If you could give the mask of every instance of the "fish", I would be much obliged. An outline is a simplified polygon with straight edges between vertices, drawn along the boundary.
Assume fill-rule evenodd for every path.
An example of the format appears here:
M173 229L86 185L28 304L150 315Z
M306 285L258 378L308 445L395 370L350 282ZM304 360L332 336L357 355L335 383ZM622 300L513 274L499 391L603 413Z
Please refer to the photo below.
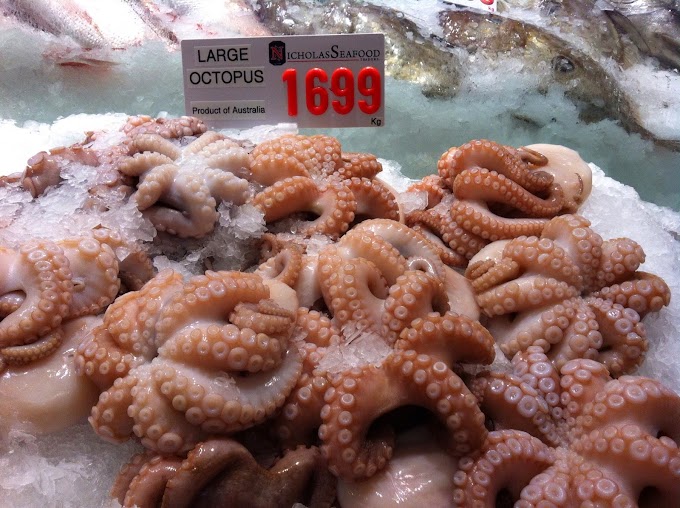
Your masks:
M607 118L615 118L621 121L625 128L651 137L651 133L647 132L639 123L634 105L629 101L627 96L617 85L615 78L595 59L584 50L572 46L568 42L532 23L475 10L454 8L443 10L438 14L442 33L440 40L450 48L461 48L469 53L484 57L491 62L504 58L517 57L535 73L545 73L548 79L540 86L546 87L555 83L564 87L566 96L579 106L581 120L592 122Z
M285 35L338 34L365 33L383 33L385 37L385 68L387 76L420 84L425 95L429 97L451 97L457 93L460 85L460 66L452 60L451 55L441 50L439 43L426 35L422 35L418 25L400 12L389 7L363 2L346 1L342 2L318 2L299 0L258 0L254 9L259 19L273 34Z
M470 58L484 58L492 69L497 62L513 58L523 62L524 67L541 76L538 92L545 93L552 84L562 87L566 96L578 107L579 117L586 124L608 119L615 120L627 130L672 150L680 150L678 140L659 137L646 127L638 104L621 84L617 69L629 67L639 63L626 38L607 15L592 3L581 0L500 0L499 12L495 14L456 5L447 0L434 3L435 14L421 12L416 4L406 5L407 11L401 11L390 6L388 1L359 2L349 1L331 3L306 0L258 0L255 9L261 22L274 34L291 35L297 34L383 32L386 40L386 74L395 78L422 84L425 96L436 98L455 97L460 91L461 78L471 71ZM531 119L517 113L519 123L532 123Z
M601 9L609 18L620 32L627 35L640 52L648 56L656 58L662 66L680 71L680 0L598 0Z

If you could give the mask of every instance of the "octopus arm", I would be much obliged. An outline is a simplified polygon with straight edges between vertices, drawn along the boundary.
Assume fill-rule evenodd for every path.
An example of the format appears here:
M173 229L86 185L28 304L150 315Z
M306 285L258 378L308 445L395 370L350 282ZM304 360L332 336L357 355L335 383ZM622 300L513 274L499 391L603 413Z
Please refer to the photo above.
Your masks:
M488 507L496 506L499 501L498 496L510 496L511 502L519 499L522 489L537 475L549 468L556 459L553 450L536 438L518 430L491 431L478 457L464 457L459 462L460 469L453 478L456 488L454 492L454 507L465 508L473 506Z
M663 279L653 274L637 271L630 280L604 288L591 294L593 297L607 300L633 310L642 318L650 312L657 312L670 304L671 293L670 289Z
M173 457L166 457L156 456L143 465L138 473L132 480L129 485L122 504L122 508L131 508L156 507L162 500L164 491L169 480L177 474L182 462L181 458Z
M544 218L507 218L499 216L490 211L484 202L478 201L455 201L451 206L451 218L465 230L485 240L493 241L523 236L539 235L549 220Z
M559 213L563 207L564 199L562 188L558 185L551 186L547 198L543 199L533 194L520 185L502 175L483 168L473 168L462 171L453 182L453 192L457 199L509 205L515 210L532 217L551 217Z
M0 265L6 275L0 280L0 294L23 292L25 296L20 306L0 321L0 347L8 347L27 344L57 328L68 314L72 296L73 288L68 261L63 252L56 244L49 242L30 242L21 246L18 252L7 249L0 249Z
M380 416L404 405L414 405L424 407L433 413L447 431L447 448L453 455L463 455L480 446L486 434L484 427L484 416L477 406L475 398L456 375L443 363L424 355L419 355L414 351L392 353L380 367L372 365L362 368L355 368L335 378L333 382L335 390L326 396L327 404L321 412L323 423L319 430L319 436L323 442L322 450L328 461L331 472L346 479L359 479L371 477L379 470L384 468L392 453L392 440L380 434L375 440L370 437L369 431L372 422Z

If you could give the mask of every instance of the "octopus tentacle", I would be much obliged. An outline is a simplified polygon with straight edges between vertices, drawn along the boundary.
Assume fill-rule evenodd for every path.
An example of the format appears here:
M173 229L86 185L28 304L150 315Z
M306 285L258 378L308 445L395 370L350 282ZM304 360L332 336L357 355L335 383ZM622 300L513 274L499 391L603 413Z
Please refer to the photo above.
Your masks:
M477 397L482 411L493 423L493 428L498 430L507 429L514 429L525 432L552 446L558 445L561 441L558 427L552 418L550 407L538 391L513 374L494 372L490 372L479 376L470 383L470 388L473 394Z
M401 218L399 206L393 192L387 186L377 179L371 180L367 178L354 177L343 180L343 184L347 186L353 194L357 202L357 207L355 213L355 217L366 218L382 218L400 221Z
M277 154L294 157L305 166L306 170L312 175L328 175L333 174L340 163L341 157L341 149L339 141L334 137L323 135L306 136L300 135L286 135L258 144L251 153L251 160L254 160L264 154L272 155Z
M528 236L540 234L549 219L533 218L518 218L508 219L492 213L487 207L475 202L455 201L451 206L451 219L467 231L486 240L493 241L501 239L512 238L524 235Z
M638 268L645 261L645 254L640 245L628 238L610 239L602 243L602 251L599 265L592 290L597 290L607 286L620 283L631 278Z
M277 437L281 440L283 446L289 448L298 444L312 444L316 439L316 432L321 422L320 412L324 404L324 395L330 386L330 382L324 372L317 370L317 366L325 354L327 347L341 343L340 332L330 319L317 311L311 311L305 308L299 308L294 337L299 337L295 342L302 357L303 371L274 424Z
M407 226L398 222L387 219L375 219L362 222L354 227L347 235L361 235L366 232L370 232L377 236L381 237L399 251L402 256L407 259L414 256L426 258L432 263L435 269L435 275L439 277L443 277L445 273L445 268L435 249L432 248L430 241L419 233L411 229Z
M175 476L168 481L162 504L163 508L180 508L188 506L208 507L222 503L226 499L235 505L257 508L272 507L289 507L297 501L302 501L311 508L329 507L335 495L335 488L329 474L325 473L318 449L299 448L288 452L268 470L258 465L249 451L236 441L223 439L219 440L214 439L200 444L190 452Z
M620 284L615 284L591 293L591 297L600 298L633 310L642 318L649 312L657 312L670 304L670 289L663 279L653 274L638 271L634 273L630 279Z
M472 167L480 167L489 169L515 182L532 193L539 193L545 191L552 184L553 178L550 174L540 171L530 171L519 155L513 150L508 150L503 146L487 140L473 140L459 147L455 147L450 149L442 155L438 163L438 171L440 176L449 181L450 186L461 172Z
M592 360L578 359L567 362L560 370L560 384L562 388L561 403L563 410L563 419L572 434L577 426L577 419L582 418L585 408L589 404L611 379L608 371L604 365Z
M398 339L399 335L414 319L423 317L435 311L443 314L449 310L448 299L442 282L431 275L420 271L406 271L389 289L389 295L384 303L384 307L382 311L383 335L389 344L393 344Z
M42 337L30 344L7 347L0 349L0 355L4 364L13 365L30 363L46 357L52 354L62 343L64 339L63 331L59 328L51 333Z
M0 248L0 266L7 275L0 280L0 294L21 292L25 295L20 306L0 321L0 347L8 347L27 344L57 328L69 313L73 290L68 260L61 249L55 243L35 241L23 244L18 251Z
M97 384L101 390L111 386L116 378L123 377L134 367L152 359L156 355L157 347L155 340L155 326L159 311L173 294L181 288L182 276L170 269L162 272L146 284L139 291L128 293L118 298L106 311L103 325L94 330L93 334L86 338L77 349L75 365L78 372L87 376Z
M576 438L588 435L592 429L613 425L622 428L633 423L639 430L657 439L672 441L676 443L680 441L680 427L678 417L680 410L679 398L674 392L656 380L630 376L623 376L617 379L603 384L599 391L590 390L590 400L582 403L580 413L576 416L571 435Z
M249 155L247 151L236 145L235 146L211 155L205 154L205 163L207 167L217 169L231 173L237 177L250 181L254 180L250 165ZM203 150L198 154L203 155Z
M428 239L431 243L432 248L436 250L442 262L449 266L463 268L467 263L467 259L466 257L455 252L425 225L417 222L410 223L407 219L407 225Z
M109 305L115 298L120 287L120 281L118 277L119 265L115 254L110 246L101 242L94 237L61 240L58 242L69 262L69 266L72 272L73 293L69 311L69 318L77 317L88 314L97 314Z
M336 164L336 168L334 174L346 179L350 179L356 177L363 179L373 179L378 173L382 171L382 166L375 155L367 153L342 152L340 161Z
M535 166L543 166L547 165L549 161L548 157L542 153L528 146L518 147L515 151L522 161Z
M160 200L162 195L168 192L172 185L174 179L179 171L179 167L174 164L166 164L157 166L143 176L137 190L133 195L133 199L136 201L138 208L142 211L147 209Z
M216 201L232 203L236 205L240 205L245 203L249 196L249 192L248 181L235 175L231 172L220 169L204 169L203 182L212 196Z
M601 350L597 355L596 359L605 365L612 374L617 377L623 373L632 371L640 365L648 348L648 343L639 315L632 309L627 309L617 304L613 304L608 301L590 297L585 301L594 314L602 339Z
M167 139L166 139L159 135L150 133L142 133L131 138L128 149L131 156L137 153L144 152L154 152L159 153L174 161L180 157L181 153L180 149Z
M485 417L477 407L474 396L470 393L457 375L450 371L446 365L425 355L419 355L414 351L392 353L380 366L372 365L354 368L333 380L334 390L326 395L327 404L322 411L323 424L319 429L319 436L323 442L322 450L328 461L331 472L344 478L368 478L384 467L392 452L391 440L383 437L373 442L368 435L370 424L378 417L398 407L409 404L421 406L430 410L448 431L447 449L456 456L468 453L480 445L486 435L483 423Z
M594 462L604 478L598 481L598 488L593 489L596 495L591 499L595 498L603 503L620 503L619 499L638 500L644 489L652 491L653 506L670 507L677 505L677 497L680 493L680 455L677 444L669 439L657 439L651 436L643 434L632 424L626 427L606 426L602 429L597 429L572 444L571 449L586 459ZM591 490L585 481L580 490ZM621 461L621 455L629 458ZM590 479L595 476L590 472Z
M125 377L116 378L112 385L100 394L97 404L92 409L88 421L96 433L105 440L117 443L127 440L133 432L134 421L128 414L128 409L134 400L132 392L137 386L139 379L134 373L136 369L132 369Z
M242 155L248 155L244 150L240 150L241 148L237 142L228 138L218 139L217 140L211 141L208 139L203 140L189 151L188 155L194 154L194 153L209 160L220 160L212 158L216 156L232 153L237 150Z
M307 211L317 214L318 218L303 225L301 229L305 234L311 235L316 233L334 235L338 236L347 230L354 217L356 202L350 190L343 184L339 182L332 182L319 186L311 179L305 177L295 176L277 182L256 195L250 202L263 211L265 222L269 223L280 219L293 213Z
M302 269L302 252L297 246L292 245L283 249L258 267L254 273L264 278L277 280L294 288Z
M117 167L118 171L128 176L139 177L155 167L165 165L170 165L174 164L174 160L164 154L156 152L143 152L141 153L136 153L131 157L121 160Z
M450 190L446 186L441 176L437 175L427 175L420 180L410 185L407 192L426 192L428 197L426 209L429 209L434 207L442 201L446 195L450 194Z
M153 118L146 115L135 116L129 117L121 131L132 137L141 133L153 133L168 139L199 135L206 131L206 126L202 121L194 117L184 116L176 118Z
M551 185L547 198L543 199L532 193L519 184L501 174L495 173L485 168L472 168L464 170L457 175L453 182L452 189L455 196L460 200L485 201L510 205L517 210L532 217L551 217L557 214L563 207L564 198L562 188L558 185Z
M466 457L459 462L460 469L455 476L454 506L462 508L473 507L490 507L497 505L497 497L503 490L514 500L518 500L522 489L532 478L548 469L555 462L555 454L552 449L534 437L518 430L502 430L489 433L487 440L478 458Z
M310 174L303 164L297 158L278 153L273 154L263 153L252 159L251 166L252 180L263 185L270 186L281 180L296 176L309 178Z
M546 402L550 409L551 415L555 421L560 421L563 416L561 401L561 395L560 374L540 347L536 346L531 346L525 351L516 354L512 359L513 369L514 373L525 383L535 389Z
M155 456L149 450L136 454L125 464L121 468L115 480L110 492L112 498L116 499L122 506L127 492L132 481L146 463Z
M132 480L129 485L122 504L123 508L144 507L156 506L161 502L166 485L170 479L176 475L182 464L182 459L175 457L167 457L155 456L141 467L140 471Z
M333 257L328 253L320 255L320 263L322 267L322 273L321 290L327 305L339 326L343 326L353 322L358 330L365 330L375 327L379 327L382 317L384 300L387 296L388 287L379 268L372 262L364 258L358 258L352 261L343 261L338 257Z
M451 368L453 364L460 363L490 364L494 358L493 338L486 329L479 322L453 312L447 312L442 315L433 313L421 318L415 319L410 326L402 331L399 338L394 345L395 350L414 350L421 354L425 354L443 362Z
M410 214L407 219L407 224L412 227L416 226L427 229L433 233L439 238L453 251L454 256L454 263L446 263L460 267L464 267L472 257L484 247L488 242L480 236L460 228L456 222L449 220L448 212L434 208L424 211L415 211Z
M24 292L19 290L20 291L11 291L0 296L0 318L3 318L18 310L25 300L25 296Z
M215 131L208 131L193 141L185 148L184 153L188 155L197 154L205 148L214 143L220 142L224 139L223 135ZM177 157L172 158L177 160Z

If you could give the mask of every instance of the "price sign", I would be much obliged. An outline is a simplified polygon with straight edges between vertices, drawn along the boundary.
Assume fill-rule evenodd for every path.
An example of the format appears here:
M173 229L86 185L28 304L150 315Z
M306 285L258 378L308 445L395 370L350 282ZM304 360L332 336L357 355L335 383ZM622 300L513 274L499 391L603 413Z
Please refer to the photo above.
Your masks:
M295 122L300 127L378 127L384 125L384 36L380 34L349 34L345 35L328 35L189 40L182 41L182 53L186 114L201 118L213 127L245 127L283 122Z

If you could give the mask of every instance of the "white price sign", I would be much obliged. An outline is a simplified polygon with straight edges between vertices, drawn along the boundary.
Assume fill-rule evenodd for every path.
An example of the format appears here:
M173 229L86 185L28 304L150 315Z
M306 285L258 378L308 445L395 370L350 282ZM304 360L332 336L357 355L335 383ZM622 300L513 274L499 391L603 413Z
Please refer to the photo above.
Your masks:
M266 123L295 122L300 127L378 127L384 125L384 34L348 34L341 35L286 36L221 39L184 40L181 45L184 78L185 108L188 115L199 117L214 127L248 127Z
M493 13L497 12L497 4L496 0L448 0L448 3L454 4L459 6L468 7L488 12Z

